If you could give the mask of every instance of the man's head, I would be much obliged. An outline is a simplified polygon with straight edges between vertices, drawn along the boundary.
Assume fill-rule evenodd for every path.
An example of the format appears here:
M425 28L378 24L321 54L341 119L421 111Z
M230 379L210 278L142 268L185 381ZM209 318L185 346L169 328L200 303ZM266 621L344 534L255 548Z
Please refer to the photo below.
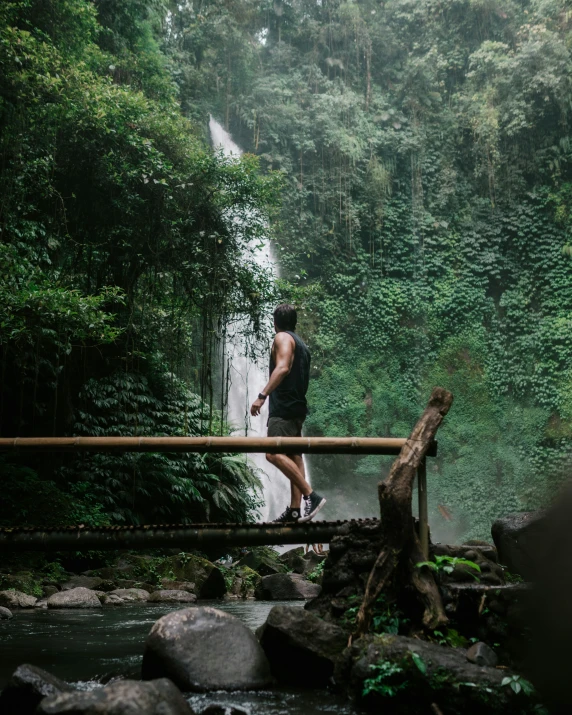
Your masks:
M297 313L295 307L287 303L277 306L273 313L274 323L276 331L281 331L285 330L294 331L297 323Z

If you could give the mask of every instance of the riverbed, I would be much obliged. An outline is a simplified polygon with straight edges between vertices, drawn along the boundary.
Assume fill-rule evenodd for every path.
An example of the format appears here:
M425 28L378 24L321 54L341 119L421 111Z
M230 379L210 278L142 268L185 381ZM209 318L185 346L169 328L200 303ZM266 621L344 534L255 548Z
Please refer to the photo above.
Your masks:
M14 610L14 617L8 621L0 621L0 688L5 684L16 667L23 663L30 663L43 668L63 679L88 690L113 677L139 678L145 638L156 620L165 614L181 606L135 605L82 610L78 609L56 610L36 609ZM239 705L253 715L351 715L356 713L345 700L323 691L277 688L259 692L202 694L189 696L189 702L198 712L209 703L214 702ZM199 605L209 605L235 615L253 630L264 623L269 611L280 602L255 601L201 601ZM304 673L304 683L311 683L312 673ZM302 607L305 603L288 601L285 605Z

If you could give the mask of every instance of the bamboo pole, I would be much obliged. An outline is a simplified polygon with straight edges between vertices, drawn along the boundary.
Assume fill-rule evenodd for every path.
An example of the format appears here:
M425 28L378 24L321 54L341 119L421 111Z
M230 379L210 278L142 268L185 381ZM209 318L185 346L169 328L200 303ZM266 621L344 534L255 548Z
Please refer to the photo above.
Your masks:
M399 454L407 440L403 438L352 438L308 437L269 437L261 438L239 437L212 437L43 437L21 438L0 438L0 452L32 452L141 452L252 453L294 454L362 454L390 455ZM437 443L433 442L427 454L434 457L437 452Z
M320 521L286 526L279 524L223 524L193 525L161 525L134 527L106 527L94 528L81 526L46 529L38 528L16 529L8 528L0 529L0 552L86 550L108 550L125 549L142 550L160 548L199 549L203 548L311 543L327 543L335 536L348 533L350 522L329 522Z

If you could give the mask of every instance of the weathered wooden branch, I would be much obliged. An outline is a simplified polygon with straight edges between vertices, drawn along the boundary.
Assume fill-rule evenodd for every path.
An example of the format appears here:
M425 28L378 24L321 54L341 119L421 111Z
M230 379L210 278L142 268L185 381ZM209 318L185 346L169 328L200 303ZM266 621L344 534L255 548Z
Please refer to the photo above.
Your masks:
M431 571L427 568L417 569L416 564L424 560L421 544L415 531L412 513L412 489L416 473L453 401L453 395L445 389L437 387L433 390L427 406L392 466L388 477L378 485L382 534L381 539L382 547L369 576L363 601L357 616L355 636L363 635L368 631L371 621L373 606L381 592L400 577L408 581L418 593L424 605L423 625L428 628L433 629L447 622L440 595Z

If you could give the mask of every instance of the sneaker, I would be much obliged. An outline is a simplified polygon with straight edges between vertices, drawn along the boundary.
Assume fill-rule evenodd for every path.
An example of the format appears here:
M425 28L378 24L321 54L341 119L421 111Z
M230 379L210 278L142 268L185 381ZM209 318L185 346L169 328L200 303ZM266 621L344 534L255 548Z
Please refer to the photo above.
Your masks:
M284 512L276 519L271 523L295 523L299 520L301 515L299 509L294 509L288 506Z
M310 495L304 498L305 503L304 508L304 516L300 517L299 522L302 523L309 521L319 512L326 503L326 499L322 497L314 491Z

